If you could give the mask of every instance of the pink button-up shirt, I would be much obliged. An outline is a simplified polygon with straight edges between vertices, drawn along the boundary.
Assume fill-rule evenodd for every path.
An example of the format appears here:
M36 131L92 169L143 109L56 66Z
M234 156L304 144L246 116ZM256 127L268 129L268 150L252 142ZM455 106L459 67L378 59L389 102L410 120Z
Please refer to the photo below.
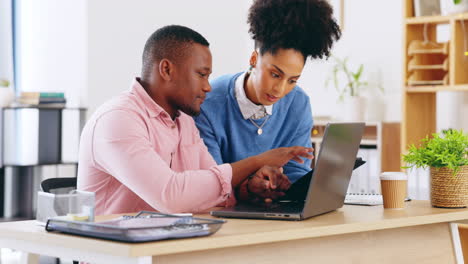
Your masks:
M205 146L191 116L182 113L173 121L168 113L151 99L139 82L135 80L130 91L125 92L101 106L86 124L81 135L78 174L78 189L96 192L96 215L135 212L142 210L155 210L169 213L202 211L226 201L230 196L233 201L231 181L232 177L232 169L229 164L217 165Z

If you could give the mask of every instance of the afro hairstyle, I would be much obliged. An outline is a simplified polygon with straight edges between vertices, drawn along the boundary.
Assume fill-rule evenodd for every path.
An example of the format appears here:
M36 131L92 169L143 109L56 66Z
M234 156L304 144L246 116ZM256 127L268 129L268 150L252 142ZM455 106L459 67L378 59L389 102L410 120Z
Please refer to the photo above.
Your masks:
M249 10L248 19L248 23L250 27L249 31L255 43L255 47L258 48L262 56L266 51L274 55L278 49L292 49L296 50L302 54L305 60L309 57L314 59L318 58L329 57L333 43L341 37L341 31L333 16L333 10L328 1L324 0L255 0Z

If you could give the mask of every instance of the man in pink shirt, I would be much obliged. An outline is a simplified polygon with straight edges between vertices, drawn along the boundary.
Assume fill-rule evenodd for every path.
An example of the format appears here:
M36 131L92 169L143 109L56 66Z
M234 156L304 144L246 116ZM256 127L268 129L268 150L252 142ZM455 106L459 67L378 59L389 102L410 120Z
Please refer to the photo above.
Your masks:
M212 61L209 44L203 36L188 28L180 26L166 26L153 33L146 43L143 54L142 76L134 80L130 90L119 95L98 108L84 128L81 137L78 173L78 189L96 192L96 215L134 212L142 210L155 210L168 213L189 212L199 212L221 204L228 205L235 203L233 188L237 186L250 175L255 173L260 192L268 192L261 197L267 197L288 188L290 183L282 173L281 167L291 159L302 162L301 157L312 158L311 149L302 147L279 148L230 164L217 165L201 139L191 116L198 115L206 93L212 90L207 79L211 73Z

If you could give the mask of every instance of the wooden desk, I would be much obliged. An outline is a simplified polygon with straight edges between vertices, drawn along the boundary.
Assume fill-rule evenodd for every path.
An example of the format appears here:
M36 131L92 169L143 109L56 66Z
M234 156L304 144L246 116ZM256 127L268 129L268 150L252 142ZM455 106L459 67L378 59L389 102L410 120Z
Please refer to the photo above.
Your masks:
M402 210L385 210L380 206L369 207L361 206L346 206L336 211L299 222L231 219L215 234L209 237L131 244L122 243L47 232L34 221L0 223L0 247L11 248L31 253L24 261L30 263L37 259L37 254L48 255L97 263L262 263L385 263L456 263L454 244L459 248L458 233L454 234L455 241L452 241L451 234L457 226L451 223L468 219L468 209L447 209L431 208L428 201L413 201L407 203L407 208Z

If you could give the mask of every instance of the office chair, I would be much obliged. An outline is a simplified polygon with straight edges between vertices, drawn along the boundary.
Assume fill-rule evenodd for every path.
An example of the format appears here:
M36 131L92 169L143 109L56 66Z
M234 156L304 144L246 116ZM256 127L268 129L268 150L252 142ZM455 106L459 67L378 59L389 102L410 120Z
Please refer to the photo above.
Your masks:
M64 177L62 178L50 178L45 180L41 182L41 187L44 192L52 193L59 192L64 192L63 188L70 189L76 189L77 183L77 178L75 177L70 177L66 178ZM63 189L61 190L56 190L58 189Z
M65 177L61 178L50 178L45 180L41 182L41 187L44 192L52 193L56 194L63 193L67 193L71 190L72 190L76 189L77 185L77 178L75 177ZM60 263L60 259L57 258L56 261L57 264ZM73 264L77 264L80 262L73 260Z

